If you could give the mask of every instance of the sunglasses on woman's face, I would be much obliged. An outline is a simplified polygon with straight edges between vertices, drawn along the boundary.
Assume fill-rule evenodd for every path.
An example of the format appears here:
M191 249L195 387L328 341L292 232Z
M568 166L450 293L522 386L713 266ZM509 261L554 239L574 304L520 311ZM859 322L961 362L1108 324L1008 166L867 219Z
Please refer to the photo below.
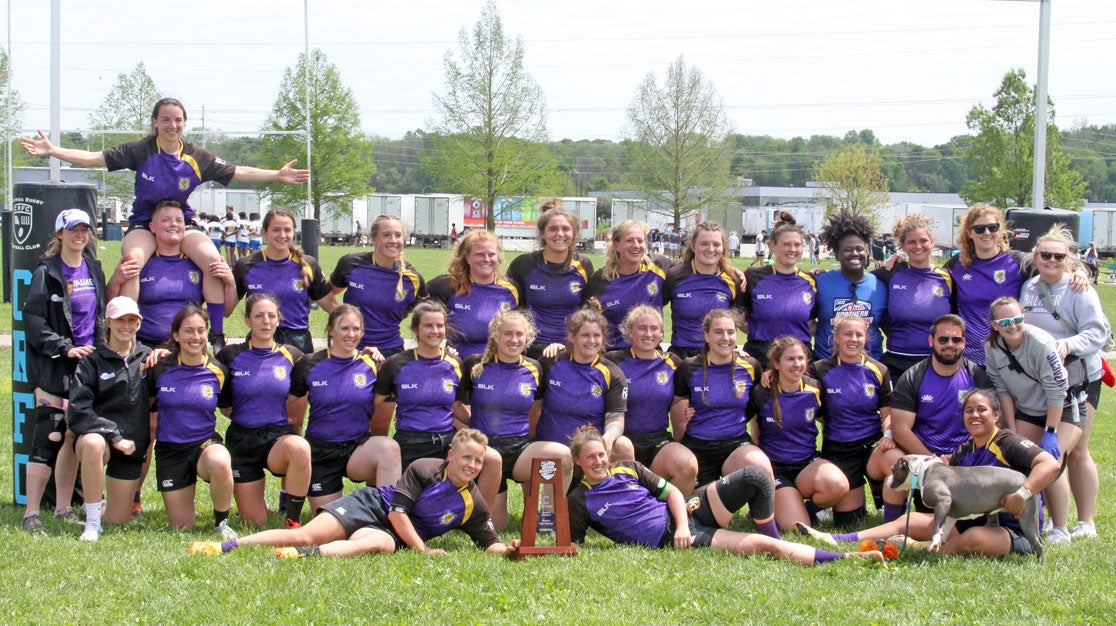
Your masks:
M1001 225L998 223L992 223L990 224L977 224L970 227L973 232L977 234L984 234L987 232L995 233L999 231Z
M1014 325L1021 325L1024 321L1024 316L1021 314L1013 317L1004 318L993 320L993 324L994 324L1002 328L1008 328Z
M1065 253L1059 253L1044 251L1040 251L1039 255L1042 260L1049 261L1052 259L1061 262L1066 258L1067 254Z

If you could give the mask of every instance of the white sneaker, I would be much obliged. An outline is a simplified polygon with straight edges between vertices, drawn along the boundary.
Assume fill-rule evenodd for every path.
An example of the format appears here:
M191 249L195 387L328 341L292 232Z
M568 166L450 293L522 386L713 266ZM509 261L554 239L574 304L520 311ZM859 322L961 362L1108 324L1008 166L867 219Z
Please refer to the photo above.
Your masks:
M1086 537L1098 537L1094 522L1079 521L1074 527L1070 529L1070 535L1075 538Z
M1050 533L1053 528L1053 524L1052 520L1049 516L1045 516L1041 530L1041 534L1045 535Z
M229 541L238 538L238 534L228 524L228 520L226 519L221 522L217 527L219 533L222 541Z
M1068 530L1062 527L1053 527L1049 533L1045 535L1044 539L1047 544L1055 545L1060 544L1070 544L1072 540L1071 536Z
M101 525L86 524L84 529L79 538L80 541L95 542L99 540L99 537L102 531Z

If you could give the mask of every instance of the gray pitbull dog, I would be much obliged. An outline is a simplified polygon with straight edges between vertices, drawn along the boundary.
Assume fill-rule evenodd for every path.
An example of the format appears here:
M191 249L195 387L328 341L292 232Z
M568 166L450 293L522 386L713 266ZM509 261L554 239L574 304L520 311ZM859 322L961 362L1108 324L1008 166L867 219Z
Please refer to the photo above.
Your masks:
M936 457L911 454L900 458L893 466L889 485L893 490L911 490L913 477L918 477L914 488L921 490L922 502L934 510L933 537L929 550L937 552L957 521L986 517L988 526L998 526L998 513L1005 511L1000 505L1002 498L1017 491L1024 484L1024 475L1012 469L991 466L955 467L946 464ZM1040 534L1038 497L1027 499L1023 514L1019 517L1022 533L1034 546L1036 555L1040 562L1044 562L1044 547Z

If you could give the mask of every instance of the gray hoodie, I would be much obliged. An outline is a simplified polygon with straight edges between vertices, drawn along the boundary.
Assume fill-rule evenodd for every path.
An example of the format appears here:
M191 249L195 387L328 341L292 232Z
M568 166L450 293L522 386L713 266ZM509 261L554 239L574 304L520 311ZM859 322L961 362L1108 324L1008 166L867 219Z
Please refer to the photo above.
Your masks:
M1048 407L1061 407L1073 403L1072 399L1067 397L1067 379L1065 370L1055 348L1055 339L1044 330L1025 324L1023 341L1019 348L1010 352L1025 372L1018 372L1011 368L1011 362L1004 350L1011 350L995 330L985 344L986 370L998 394L1011 396L1015 404L1016 411L1035 417L1045 418Z
M1068 333L1062 323L1048 311L1042 300L1045 283L1036 275L1022 286L1020 301L1027 323L1044 330L1056 339L1066 339L1069 354L1076 355L1084 360L1088 381L1095 381L1102 376L1101 356L1100 351L1110 334L1110 325L1104 313L1096 290L1091 287L1084 292L1076 293L1069 287L1069 278L1066 274L1062 279L1049 286L1050 294L1049 299L1058 315L1074 332Z

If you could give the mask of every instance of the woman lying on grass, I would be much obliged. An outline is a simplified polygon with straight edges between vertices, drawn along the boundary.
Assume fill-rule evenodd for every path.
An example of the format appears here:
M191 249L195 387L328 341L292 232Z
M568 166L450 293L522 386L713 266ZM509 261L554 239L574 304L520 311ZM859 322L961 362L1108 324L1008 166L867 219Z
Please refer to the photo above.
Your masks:
M774 507L771 480L765 471L755 467L745 467L699 490L687 502L675 487L634 461L621 461L611 465L600 432L589 425L577 429L570 445L575 464L584 472L584 478L570 494L570 535L576 543L584 541L587 528L591 527L616 542L658 548L710 547L736 554L765 554L776 559L788 559L804 565L813 565L853 556L883 561L880 551L844 553L831 552L781 540L774 522ZM724 530L745 502L761 533L755 534Z
M350 557L369 552L391 553L401 546L437 555L445 554L442 550L429 548L425 542L457 528L467 533L477 545L488 552L507 554L518 545L518 540L509 545L501 543L491 524L488 510L473 481L481 471L488 438L475 429L462 429L454 436L446 460L427 458L417 460L409 466L396 486L365 487L321 507L317 516L301 528L268 530L241 538L223 542L195 541L188 548L192 554L218 555L246 545L269 545L278 558L299 558L309 555Z

